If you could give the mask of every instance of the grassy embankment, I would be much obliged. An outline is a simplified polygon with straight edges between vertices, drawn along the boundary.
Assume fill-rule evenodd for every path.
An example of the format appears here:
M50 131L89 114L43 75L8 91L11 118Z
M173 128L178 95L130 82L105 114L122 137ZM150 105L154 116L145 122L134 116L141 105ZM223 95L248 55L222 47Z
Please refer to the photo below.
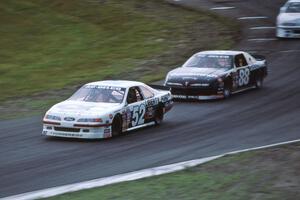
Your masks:
M206 12L197 12L170 5L161 0L130 0L126 1L120 0L63 0L1 0L0 5L0 47L0 110L1 114L0 119L25 116L24 115L41 113L52 104L67 97L80 85L87 82L105 79L130 79L148 82L162 79L170 68L180 64L194 52L206 49L226 49L231 48L238 33L238 25L228 20Z
M299 154L300 148L300 143L296 143L288 145L234 155L224 157L208 163L178 172L134 181L121 183L94 189L80 191L50 198L48 200L65 200L70 199L75 200L79 199L92 200L100 199L105 200L111 199L118 200L149 200L157 199L184 200L247 200L253 199L258 200L292 200L299 199L300 195L300 158Z

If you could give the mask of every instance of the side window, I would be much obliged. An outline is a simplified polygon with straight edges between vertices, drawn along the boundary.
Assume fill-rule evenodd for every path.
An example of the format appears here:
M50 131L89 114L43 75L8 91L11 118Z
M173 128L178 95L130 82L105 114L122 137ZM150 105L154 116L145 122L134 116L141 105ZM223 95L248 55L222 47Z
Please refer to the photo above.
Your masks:
M248 64L243 54L239 54L235 56L235 64L237 68L247 66Z
M138 88L137 87L133 87L129 89L127 99L127 103L129 104L137 102L143 100L143 98Z
M140 90L142 93L145 99L152 98L154 95L154 93L147 88L143 86L139 86Z

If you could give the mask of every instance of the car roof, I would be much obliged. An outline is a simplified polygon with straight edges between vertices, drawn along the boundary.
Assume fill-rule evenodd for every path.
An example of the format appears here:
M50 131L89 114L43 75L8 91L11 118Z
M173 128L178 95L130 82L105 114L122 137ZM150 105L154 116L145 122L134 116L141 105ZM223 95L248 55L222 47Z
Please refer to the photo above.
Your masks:
M136 86L144 85L143 83L135 81L121 80L106 80L104 81L99 81L88 83L85 85L90 85L107 86L119 87L126 88Z
M221 55L233 55L233 56L238 54L245 53L241 51L237 51L221 50L213 50L211 51L204 51L196 53L196 55L210 54Z

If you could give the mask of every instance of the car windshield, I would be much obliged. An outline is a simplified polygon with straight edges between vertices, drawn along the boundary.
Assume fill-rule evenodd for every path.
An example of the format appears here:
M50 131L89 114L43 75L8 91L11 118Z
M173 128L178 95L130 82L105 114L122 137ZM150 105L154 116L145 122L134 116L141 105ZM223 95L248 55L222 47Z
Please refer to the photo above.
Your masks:
M286 13L300 13L300 3L298 2L291 2L293 3L289 3L286 10Z
M232 56L227 55L223 55L205 54L199 54L191 57L183 66L184 67L203 68L232 68L233 63L232 60Z
M87 85L85 85L72 95L69 99L70 100L78 101L93 102L112 103L122 103L126 89L124 88L107 86Z

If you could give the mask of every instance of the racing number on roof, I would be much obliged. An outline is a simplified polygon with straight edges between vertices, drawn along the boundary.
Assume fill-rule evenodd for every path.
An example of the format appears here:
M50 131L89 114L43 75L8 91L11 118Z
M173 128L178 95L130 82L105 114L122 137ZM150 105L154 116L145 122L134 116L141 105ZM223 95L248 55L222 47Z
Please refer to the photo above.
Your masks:
M137 106L134 106L133 108L133 112L132 123L132 127L143 124L144 122L144 116L146 111L146 107L145 104L141 104Z
M240 69L238 75L239 73L238 85L241 86L248 85L250 78L250 72L249 68L243 68L245 69Z

